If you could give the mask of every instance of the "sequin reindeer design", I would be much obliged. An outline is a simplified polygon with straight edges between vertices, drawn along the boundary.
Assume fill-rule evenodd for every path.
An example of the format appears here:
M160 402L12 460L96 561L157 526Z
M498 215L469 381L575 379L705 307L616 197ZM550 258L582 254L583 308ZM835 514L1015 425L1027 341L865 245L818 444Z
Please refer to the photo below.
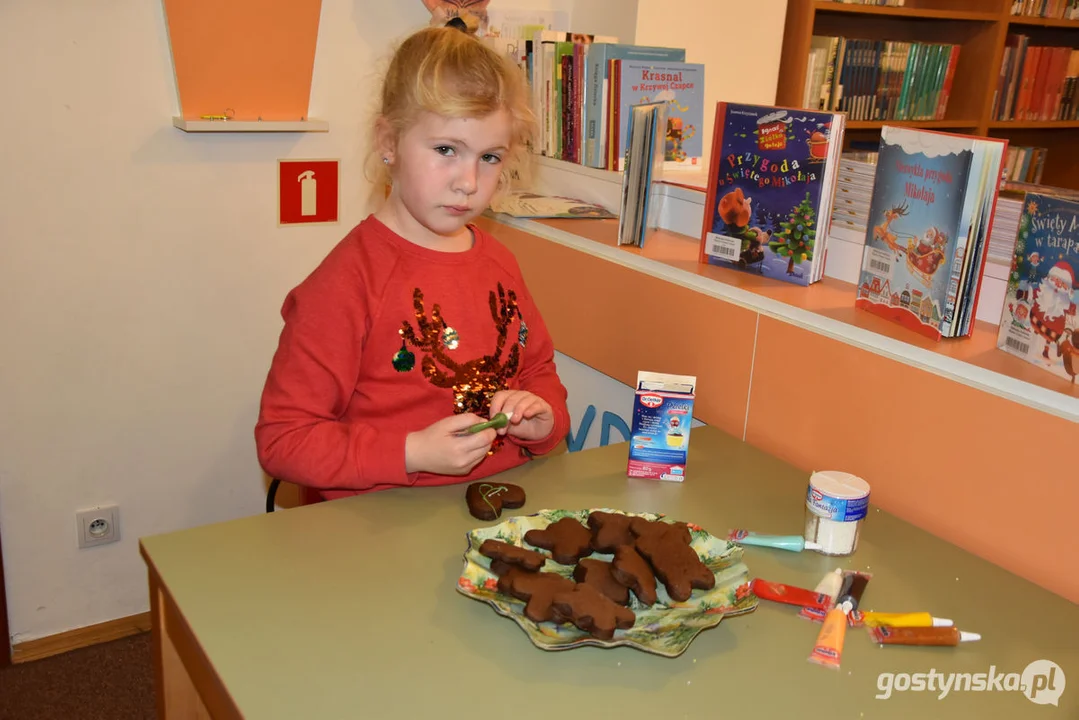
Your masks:
M489 412L491 399L496 391L507 388L508 379L515 375L519 362L519 347L525 343L523 318L519 343L513 343L504 360L502 359L509 327L514 317L521 318L514 290L506 291L500 282L496 292L492 290L489 295L489 305L497 336L493 353L463 362L455 361L448 353L457 348L460 340L457 331L449 325L442 316L440 305L434 303L428 320L422 291L417 287L413 293L413 302L418 334L406 320L399 331L405 344L426 352L421 364L423 374L434 386L453 389L455 413L471 412L485 418Z
M909 210L908 205L904 202L902 205L896 206L889 209L884 212L885 219L883 223L875 226L873 230L874 238L881 240L894 252L897 258L906 250L898 244L896 234L890 230L890 225L901 217L907 216Z

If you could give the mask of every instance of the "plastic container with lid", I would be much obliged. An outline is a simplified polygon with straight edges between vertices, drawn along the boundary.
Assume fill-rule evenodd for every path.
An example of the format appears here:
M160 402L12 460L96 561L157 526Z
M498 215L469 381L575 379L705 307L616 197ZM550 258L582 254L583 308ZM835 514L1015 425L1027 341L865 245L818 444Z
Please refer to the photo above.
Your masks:
M862 521L867 516L870 487L865 480L849 473L837 471L820 471L812 473L807 490L804 540L820 544L820 553L838 556L849 555L856 550Z

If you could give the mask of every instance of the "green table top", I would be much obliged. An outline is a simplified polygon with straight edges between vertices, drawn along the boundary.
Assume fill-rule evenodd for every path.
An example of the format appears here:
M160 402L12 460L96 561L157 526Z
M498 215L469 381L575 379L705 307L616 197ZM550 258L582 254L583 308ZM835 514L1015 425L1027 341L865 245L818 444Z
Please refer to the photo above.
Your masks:
M751 576L811 588L832 567L853 568L873 573L861 608L890 612L927 611L983 635L982 641L949 648L875 646L863 630L848 630L840 669L835 672L806 662L820 626L798 617L796 608L762 601L756 610L703 631L679 658L665 658L630 648L580 648L553 653L536 648L515 622L455 590L470 529L485 525L468 514L462 486L394 490L144 538L143 546L245 718L468 717L472 716L660 718L746 716L765 718L1079 718L1079 607L872 506L856 553L847 559L750 547L743 553ZM502 517L545 509L615 508L630 512L656 512L700 525L717 536L735 527L776 534L799 534L808 475L719 431L694 428L684 484L626 478L626 444L544 458L499 477L527 489L527 505ZM1002 689L940 691L941 678L951 673L1020 674L1037 660L1053 661L1061 670L1052 677L1058 689L1071 679L1056 706L1035 704L1020 691ZM911 680L932 683L937 692L903 690ZM878 698L889 683L880 673L892 673L890 697Z

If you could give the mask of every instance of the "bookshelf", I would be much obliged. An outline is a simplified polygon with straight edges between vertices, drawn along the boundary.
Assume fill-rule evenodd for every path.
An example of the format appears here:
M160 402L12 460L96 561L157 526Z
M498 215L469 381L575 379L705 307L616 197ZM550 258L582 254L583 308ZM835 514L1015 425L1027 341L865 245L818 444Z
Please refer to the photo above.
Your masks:
M1030 36L1030 44L1079 48L1079 21L1010 15L1011 0L907 0L903 8L841 3L828 0L788 0L776 98L777 104L801 108L812 35L841 36L860 39L950 43L962 46L944 119L923 121L896 121L864 120L849 122L845 142L877 142L883 124L903 125L1007 139L1012 144L1048 147L1042 184L1079 190L1079 165L1071 161L1079 146L1079 120L997 120L993 115L994 98L1008 34L1018 33Z

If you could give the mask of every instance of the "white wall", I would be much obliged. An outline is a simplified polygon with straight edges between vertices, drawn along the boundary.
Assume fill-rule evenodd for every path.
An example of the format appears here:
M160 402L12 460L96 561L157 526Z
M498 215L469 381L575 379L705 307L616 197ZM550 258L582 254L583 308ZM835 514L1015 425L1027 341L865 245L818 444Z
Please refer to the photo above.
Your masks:
M637 0L636 43L644 45L685 47L687 62L705 63L705 132L703 140L707 164L710 151L716 101L771 104L775 100L787 0Z
M0 80L5 108L0 115L0 413L0 516L11 630L16 643L147 610L145 571L136 543L143 536L262 512L264 481L256 460L252 436L263 379L280 330L279 310L283 297L362 216L364 132L378 71L392 40L428 22L420 0L382 4L363 0L324 0L309 113L331 122L329 134L186 134L170 126L178 106L161 2L57 3L35 0L6 0L0 4ZM285 157L342 159L342 220L339 225L279 228L276 224L276 161ZM115 544L80 551L76 547L75 510L104 503L120 504L122 540ZM574 7L570 0L495 0L495 7ZM693 24L677 16L666 20L672 33L693 32ZM623 0L576 0L613 7ZM709 71L713 80L725 74L722 64ZM740 78L755 68L739 62ZM763 58L763 73L778 60Z

